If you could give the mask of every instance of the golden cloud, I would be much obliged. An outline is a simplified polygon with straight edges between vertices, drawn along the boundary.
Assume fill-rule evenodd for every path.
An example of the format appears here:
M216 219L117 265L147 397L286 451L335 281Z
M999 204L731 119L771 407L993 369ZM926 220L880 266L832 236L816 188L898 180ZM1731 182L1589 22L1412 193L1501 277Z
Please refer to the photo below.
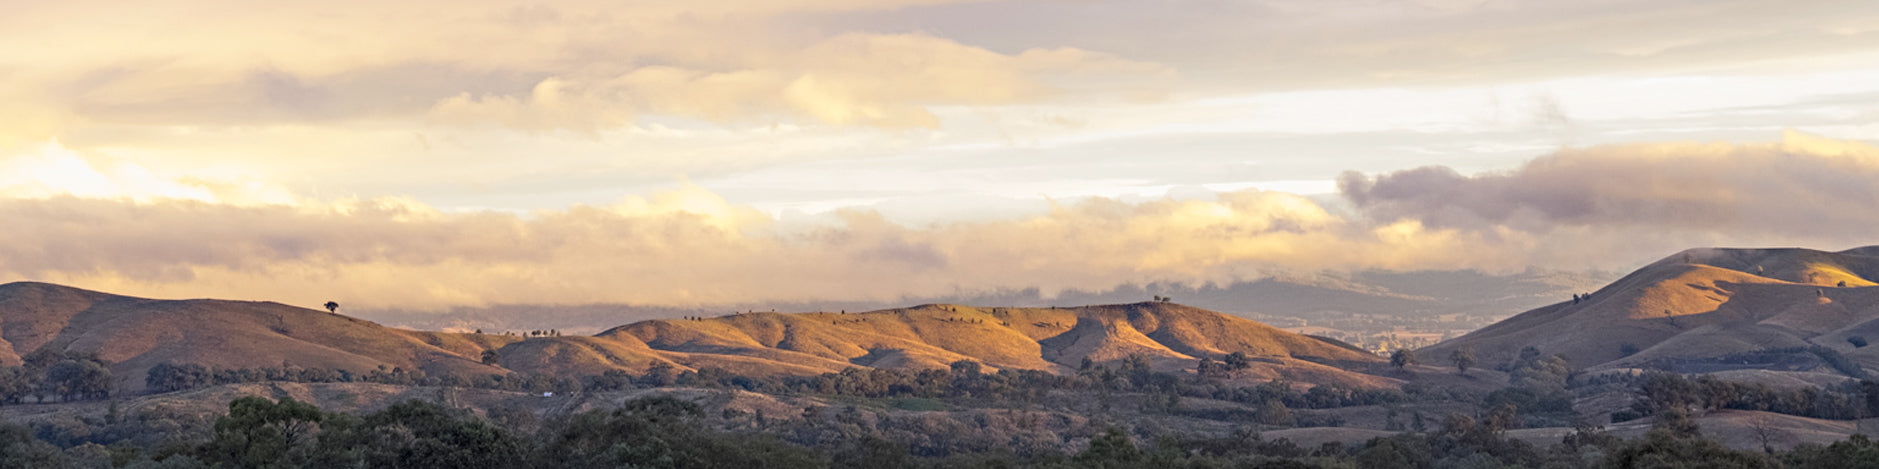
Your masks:
M1035 49L1008 55L921 34L873 34L849 33L825 39L798 51L778 51L754 63L734 64L732 70L714 71L670 65L643 66L615 76L556 76L540 80L526 96L460 94L439 102L430 112L436 120L457 123L493 122L527 130L564 129L591 131L625 125L641 114L674 115L722 121L746 120L761 116L798 117L837 126L937 127L940 123L929 107L945 105L1002 105L1045 99L1063 91L1061 84L1073 83L1080 74L1155 77L1169 74L1166 68L1076 49Z
M1227 282L1287 271L1464 269L1513 270L1531 266L1620 268L1689 246L1791 244L1828 248L1872 244L1870 227L1879 225L1879 158L1870 145L1793 134L1779 143L1622 145L1559 151L1512 172L1467 176L1432 169L1345 178L1344 192L1360 212L1349 216L1299 195L1251 190L1218 194L1213 199L1160 199L1136 202L1095 197L1061 204L1034 216L922 226L899 225L870 210L838 211L830 222L805 228L694 187L601 205L526 213L445 213L413 200L392 198L239 205L216 199L55 196L0 199L0 218L10 223L0 234L0 280L35 279L150 296L271 298L308 305L339 297L362 308L436 309L497 303L556 304L615 303L692 306L771 301L878 300L1033 287L1049 292L1158 281Z
M847 126L930 127L937 124L931 106L1012 104L1047 97L1067 83L1113 81L1156 83L1167 68L1069 48L1041 48L1005 54L929 35L841 32L791 22L789 15L894 9L952 2L919 0L903 1L792 0L756 2L569 2L527 7L487 2L348 2L249 8L210 1L163 5L41 4L12 9L0 25L10 31L0 45L11 52L0 60L0 95L18 107L0 138L43 139L72 124L253 125L430 117L433 123L495 123L527 130L566 129L585 131L619 128L646 114L725 121L797 120ZM136 28L118 28L112 17L135 18ZM220 11L216 22L204 23L197 11Z

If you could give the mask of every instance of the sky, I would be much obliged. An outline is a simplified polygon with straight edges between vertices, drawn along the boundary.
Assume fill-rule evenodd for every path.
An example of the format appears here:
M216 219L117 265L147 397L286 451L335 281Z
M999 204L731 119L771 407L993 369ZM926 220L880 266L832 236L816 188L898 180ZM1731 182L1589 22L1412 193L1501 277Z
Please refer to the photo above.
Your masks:
M1004 289L1097 290L1128 282L1222 283L1282 273L1375 269L1627 269L1691 246L1801 246L1835 250L1879 243L1879 5L1869 1L1541 1L1455 0L1183 1L719 0L541 3L474 1L0 1L0 281L38 280L143 296L266 299L311 306L334 298L367 309L435 310L489 305L622 303L691 306L769 301L882 300Z

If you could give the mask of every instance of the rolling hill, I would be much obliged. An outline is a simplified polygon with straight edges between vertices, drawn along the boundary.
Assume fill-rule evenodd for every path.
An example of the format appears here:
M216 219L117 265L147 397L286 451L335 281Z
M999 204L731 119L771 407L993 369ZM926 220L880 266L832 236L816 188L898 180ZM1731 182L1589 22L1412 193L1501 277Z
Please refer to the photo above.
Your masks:
M554 329L594 334L628 321L696 315L714 316L728 310L863 311L891 309L908 304L964 304L1046 308L1052 305L1130 303L1156 295L1173 297L1185 305L1251 318L1305 318L1316 322L1328 316L1356 315L1412 321L1457 315L1501 319L1507 315L1602 285L1617 275L1594 271L1580 272L1533 269L1514 273L1492 273L1476 271L1350 272L1327 272L1266 277L1229 283L1196 285L1161 283L1121 285L1098 291L1066 290L1047 295L1036 289L897 299L892 301L831 301L721 305L689 308L624 304L557 305L495 305L439 311L355 310L360 316L387 324L416 329L456 331Z
M1825 372L1853 376L1865 373L1859 368L1879 370L1879 347L1858 347L1847 339L1856 337L1879 339L1879 246L1831 252L1802 249L1690 249L1645 266L1577 301L1564 301L1531 310L1418 352L1436 360L1463 346L1474 349L1483 364L1510 361L1522 347L1532 346L1548 354L1564 354L1574 366L1596 370L1650 367L1692 372L1763 370L1778 372ZM1835 354L1851 359L1856 366L1834 365Z
M1331 341L1295 334L1242 318L1171 303L1143 303L1065 308L987 308L940 304L858 313L749 313L710 318L648 320L620 326L593 336L529 337L413 331L334 314L270 302L142 299L41 283L0 284L0 365L18 365L24 356L40 350L94 353L110 364L126 389L142 389L144 372L158 363L190 363L229 368L250 368L283 365L367 371L382 367L466 375L518 372L581 375L617 370L640 373L659 365L681 370L715 367L750 375L816 374L854 367L937 369L959 360L978 361L987 367L1072 372L1086 359L1103 364L1142 354L1160 369L1190 368L1197 359L1243 352L1255 358L1249 377L1287 377L1297 382L1389 386L1394 380L1342 370L1337 364L1373 364L1379 358ZM500 355L498 366L481 364L481 356L491 349Z
M485 373L502 371L469 358L519 338L487 335L434 333L389 328L354 318L275 303L216 300L157 300L128 297L42 283L22 282L0 285L0 364L19 365L25 355L41 350L93 353L112 365L113 371L129 389L142 389L145 370L159 363L194 363L232 368L255 368L290 363L297 366L367 371L381 366L439 373Z
M1073 372L1085 358L1098 363L1118 361L1139 353L1162 369L1187 368L1197 359L1242 352L1256 358L1254 374L1314 376L1314 381L1386 386L1390 380L1343 371L1325 363L1371 363L1379 358L1327 341L1295 334L1238 317L1165 302L1064 308L986 308L940 304L858 313L750 313L703 319L651 320L613 328L591 337L555 337L515 344L502 349L502 364L507 368L585 374L617 369L640 373L660 362L678 369L713 367L754 375L821 373L859 366L882 368L942 368L957 360L974 360L988 367Z

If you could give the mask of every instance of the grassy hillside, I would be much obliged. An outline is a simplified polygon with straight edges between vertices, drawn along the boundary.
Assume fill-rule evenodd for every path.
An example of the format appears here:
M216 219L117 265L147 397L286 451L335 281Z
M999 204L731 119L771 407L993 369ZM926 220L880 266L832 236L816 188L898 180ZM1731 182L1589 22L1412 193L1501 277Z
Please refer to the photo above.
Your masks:
M439 373L494 373L503 371L474 361L483 350L501 346L518 338L420 332L390 328L350 317L274 303L213 300L156 300L119 296L41 283L12 283L0 287L0 364L17 365L24 356L38 350L93 353L110 364L126 389L142 389L145 370L159 363L192 363L229 368L256 368L289 363L296 366L366 371L382 366Z
M544 369L559 372L592 373L613 369L639 373L660 363L682 370L714 366L743 374L765 375L831 372L854 366L890 368L942 368L957 360L974 360L989 367L1068 372L1076 369L1085 358L1101 364L1143 354L1161 369L1191 368L1200 357L1218 358L1238 351L1262 359L1255 367L1275 376L1289 371L1345 384L1384 385L1389 381L1342 371L1316 363L1371 363L1379 358L1241 318L1171 303L1140 303L1066 308L993 308L938 304L858 313L749 313L712 318L644 321L608 330L593 337L559 337L531 340L503 348L503 366L513 369Z
M1824 347L1856 361L1867 368L1879 369L1879 348L1858 348L1846 340L1854 336L1879 337L1879 250L1871 247L1838 252L1826 252L1802 249L1692 249L1645 266L1577 302L1566 301L1538 308L1421 351L1424 357L1445 357L1457 348L1472 347L1485 364L1509 361L1522 347L1533 346L1548 354L1565 354L1575 366L1593 368L1712 366L1708 361L1734 361L1745 367L1778 367L1783 371L1812 371L1832 368L1822 356L1807 364L1806 352L1794 352L1787 358L1747 356L1759 351Z
M819 374L854 367L915 369L942 368L958 360L978 361L988 367L1071 372L1086 359L1103 364L1141 354L1163 370L1189 369L1202 357L1218 359L1238 351L1255 358L1251 376L1287 377L1306 382L1388 387L1393 380L1349 372L1328 364L1377 362L1375 356L1237 317L1170 303L1145 303L1067 308L990 308L939 304L859 313L752 313L713 318L650 320L618 327L594 336L529 337L425 332L393 328L346 316L274 303L215 300L158 300L134 298L41 283L13 283L0 288L0 364L15 365L34 351L95 353L109 364L125 389L141 390L146 369L161 363L192 363L225 368L259 368L284 364L365 372L383 367L467 376L516 372L579 376L621 370L640 374L657 365L682 370L712 367L754 376ZM481 364L484 352L494 350L500 358L495 366Z

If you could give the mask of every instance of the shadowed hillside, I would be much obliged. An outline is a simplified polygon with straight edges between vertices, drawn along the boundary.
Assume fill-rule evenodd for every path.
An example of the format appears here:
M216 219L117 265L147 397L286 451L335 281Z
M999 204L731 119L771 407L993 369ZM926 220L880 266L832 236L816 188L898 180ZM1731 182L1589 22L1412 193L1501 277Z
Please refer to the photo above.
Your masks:
M991 367L1072 373L1087 359L1100 364L1140 355L1163 370L1191 369L1200 358L1219 359L1239 351L1252 358L1244 376L1365 386L1391 386L1393 380L1341 370L1337 364L1374 363L1379 358L1332 342L1294 334L1246 319L1171 303L1145 303L1067 308L981 308L953 305L932 305L858 313L751 313L704 319L649 320L618 327L594 336L536 337L422 332L387 327L346 316L274 303L215 300L156 300L128 297L40 283L17 283L0 286L0 362L13 366L35 351L92 353L111 364L113 373L127 389L141 389L146 369L161 363L191 363L224 368L256 368L283 365L364 372L384 367L463 376L517 372L570 376L595 375L614 370L638 373L666 365L678 371L712 367L753 376L820 374L855 367L915 369L942 368L962 359ZM483 353L496 350L500 367L481 364Z
M1879 338L1879 246L1835 252L1800 249L1691 249L1649 264L1578 301L1566 301L1538 308L1420 351L1426 357L1445 357L1459 347L1472 347L1485 363L1508 361L1523 347L1532 346L1547 354L1564 354L1575 366L1595 368L1655 367L1690 372L1759 369L1787 372L1827 371L1848 375L1864 374L1857 368L1879 369L1879 349L1854 345L1866 338ZM1858 365L1835 364L1839 355L1850 359Z

